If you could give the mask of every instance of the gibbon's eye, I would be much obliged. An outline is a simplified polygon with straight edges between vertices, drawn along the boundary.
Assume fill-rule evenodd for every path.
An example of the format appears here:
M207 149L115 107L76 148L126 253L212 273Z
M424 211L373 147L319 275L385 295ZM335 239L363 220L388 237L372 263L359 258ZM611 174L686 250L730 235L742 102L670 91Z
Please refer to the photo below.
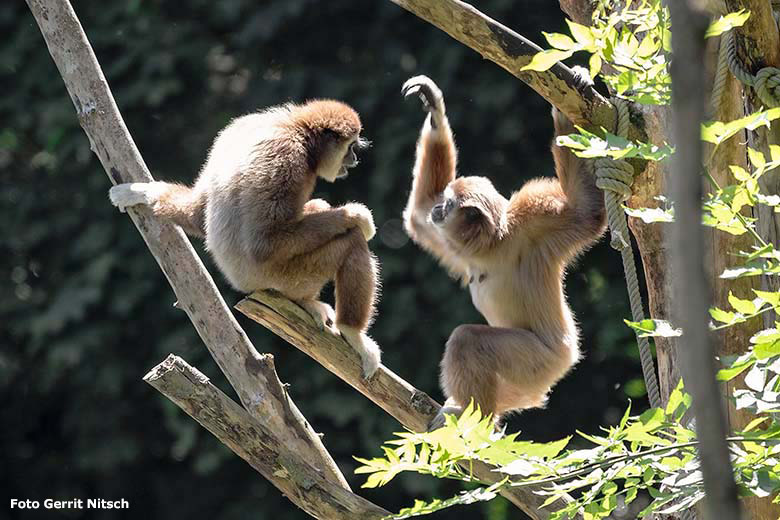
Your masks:
M463 208L462 207L463 216L469 221L475 221L481 218L482 214L480 210L474 207L468 206Z

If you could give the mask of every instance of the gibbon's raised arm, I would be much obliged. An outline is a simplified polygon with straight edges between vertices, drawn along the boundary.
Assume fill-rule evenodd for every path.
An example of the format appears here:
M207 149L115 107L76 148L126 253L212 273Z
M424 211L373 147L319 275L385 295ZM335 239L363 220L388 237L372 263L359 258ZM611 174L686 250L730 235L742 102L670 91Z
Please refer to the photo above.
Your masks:
M565 147L558 146L554 139L551 147L557 178L540 178L529 181L511 197L507 212L510 235L517 229L523 229L527 235L541 246L537 251L547 258L560 258L567 261L593 242L593 235L598 236L604 229L606 218L602 196L596 185L591 161L582 160ZM573 125L554 108L552 112L556 137L576 132Z
M463 279L467 278L467 266L452 252L429 219L431 209L442 201L444 191L450 182L456 178L457 150L447 117L442 93L434 83L424 76L418 76L410 79L403 85L402 92L404 96L418 95L429 113L424 123L417 143L412 188L403 216L406 230L413 241L438 258L453 276Z

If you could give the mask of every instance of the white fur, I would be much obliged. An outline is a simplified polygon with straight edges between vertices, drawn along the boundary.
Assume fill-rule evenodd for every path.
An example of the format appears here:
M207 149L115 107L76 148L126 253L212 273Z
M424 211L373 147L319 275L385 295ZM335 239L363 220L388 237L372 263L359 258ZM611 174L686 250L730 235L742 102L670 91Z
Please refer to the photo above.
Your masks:
M359 354L362 361L362 371L364 379L370 379L379 367L381 359L381 351L377 344L367 335L356 328L341 325L340 330L341 334L350 346Z
M120 211L125 212L127 207L143 204L144 205L152 205L166 189L165 183L159 182L152 182L148 183L130 183L117 185L112 187L109 192L109 197L111 201Z
M339 331L335 327L335 312L331 306L326 303L316 300L302 300L297 302L301 307L309 313L317 325L322 330L328 330L337 335Z
M359 203L349 203L344 205L344 209L346 210L355 217L359 219L358 225L366 241L370 240L376 235L376 230L371 211L365 206Z

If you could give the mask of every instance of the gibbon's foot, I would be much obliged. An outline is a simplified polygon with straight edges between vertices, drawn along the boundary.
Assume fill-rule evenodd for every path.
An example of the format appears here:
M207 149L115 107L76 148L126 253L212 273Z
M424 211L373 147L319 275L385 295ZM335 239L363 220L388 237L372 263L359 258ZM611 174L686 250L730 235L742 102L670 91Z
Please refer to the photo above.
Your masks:
M314 320L319 329L325 331L329 331L335 334L339 333L335 326L335 312L331 306L326 303L316 300L301 300L297 302Z
M445 112L445 107L442 92L434 82L428 76L420 75L411 78L405 82L402 88L402 95L407 98L413 95L417 95L422 102L423 109L432 115L432 125L434 128L438 126Z
M381 360L381 352L377 344L363 332L356 328L344 325L337 325L342 335L347 342L360 356L362 363L362 374L364 379L370 379L379 367Z
M440 428L444 427L446 423L445 414L459 416L463 413L463 408L449 400L448 399L433 419L429 422L427 431L431 432Z
M109 191L109 197L113 205L117 207L121 212L125 212L127 207L143 204L150 205L154 203L160 195L167 189L164 182L152 182L150 183L132 183L120 184L112 187Z
M375 236L376 230L371 211L365 206L359 203L348 203L342 207L347 211L351 218L355 219L364 237L367 242Z

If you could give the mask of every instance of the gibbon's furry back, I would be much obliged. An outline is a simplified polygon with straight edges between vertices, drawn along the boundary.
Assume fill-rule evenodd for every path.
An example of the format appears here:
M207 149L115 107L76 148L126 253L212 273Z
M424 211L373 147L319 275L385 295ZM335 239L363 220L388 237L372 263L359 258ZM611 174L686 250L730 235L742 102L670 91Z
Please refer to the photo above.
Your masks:
M219 268L233 287L245 293L272 288L301 304L321 326L341 333L363 358L364 374L371 375L379 363L379 349L365 333L375 309L378 265L365 243L376 233L371 213L363 204L353 203L334 208L323 200L310 200L317 178L330 182L346 177L349 169L358 164L357 151L367 143L360 138L361 124L358 114L346 104L331 100L316 100L301 104L287 104L237 118L220 132L193 187L162 182L125 184L113 187L110 192L111 201L121 209L138 204L148 205L156 215L175 222L192 235L205 237L206 245ZM332 279L336 287L336 311L317 299L323 285Z

